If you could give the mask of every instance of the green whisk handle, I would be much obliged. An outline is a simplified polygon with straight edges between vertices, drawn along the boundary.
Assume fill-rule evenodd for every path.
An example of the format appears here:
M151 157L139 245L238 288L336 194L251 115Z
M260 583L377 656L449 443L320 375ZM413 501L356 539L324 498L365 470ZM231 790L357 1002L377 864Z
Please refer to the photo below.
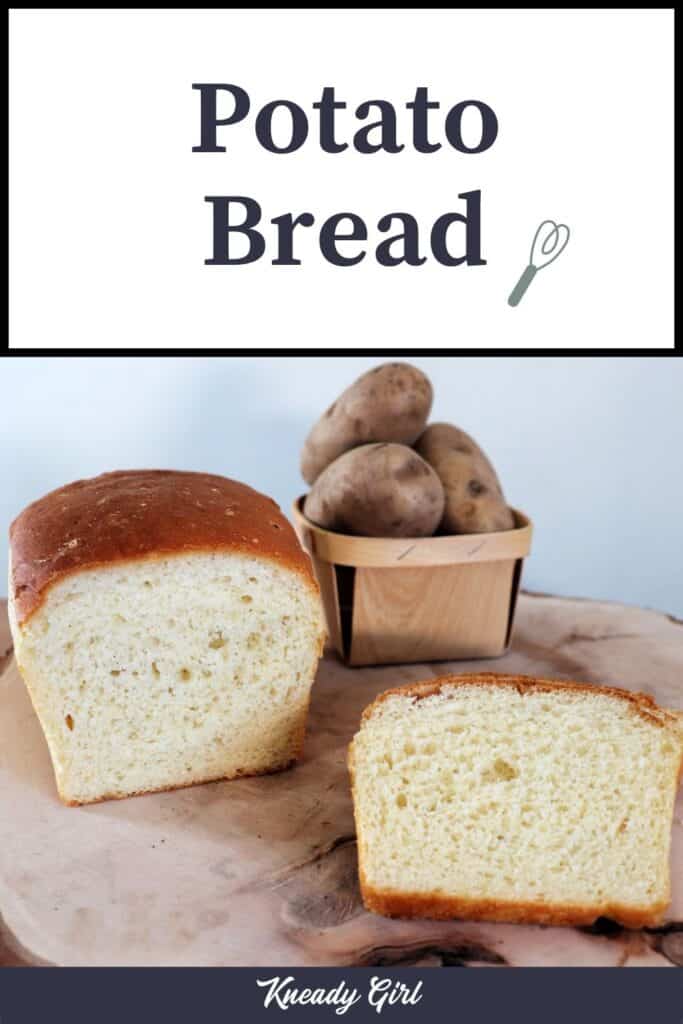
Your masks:
M508 304L513 307L518 305L537 272L537 268L533 264L529 264L524 270L517 283L513 289L508 299Z

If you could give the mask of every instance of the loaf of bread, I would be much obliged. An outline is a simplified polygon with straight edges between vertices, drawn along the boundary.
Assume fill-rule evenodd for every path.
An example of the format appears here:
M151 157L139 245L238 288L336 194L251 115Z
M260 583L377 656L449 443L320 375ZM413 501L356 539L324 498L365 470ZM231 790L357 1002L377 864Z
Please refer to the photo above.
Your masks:
M301 751L310 692L323 642L320 596L308 559L275 502L239 482L208 474L164 471L113 472L65 486L27 507L10 526L9 614L17 661L46 737L61 798L68 804L81 804L208 781L275 771L291 764Z
M384 915L586 925L605 915L630 928L656 924L669 901L669 850L673 808L683 755L683 734L678 714L659 709L649 697L617 689L491 674L450 676L385 692L367 708L349 751L362 893L366 908Z

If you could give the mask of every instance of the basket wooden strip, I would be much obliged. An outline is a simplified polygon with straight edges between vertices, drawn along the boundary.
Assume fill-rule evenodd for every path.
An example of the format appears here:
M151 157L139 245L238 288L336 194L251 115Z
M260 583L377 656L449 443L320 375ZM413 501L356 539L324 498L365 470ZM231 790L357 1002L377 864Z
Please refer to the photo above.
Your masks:
M474 534L407 539L359 537L332 532L317 526L305 517L302 510L303 497L294 502L292 511L300 536L304 530L310 536L306 544L311 554L324 561L339 565L373 568L403 568L411 566L430 566L453 565L471 562L496 561L507 558L519 558L527 555L530 547L532 528L530 520L522 512L512 509L517 526L514 530L485 534Z

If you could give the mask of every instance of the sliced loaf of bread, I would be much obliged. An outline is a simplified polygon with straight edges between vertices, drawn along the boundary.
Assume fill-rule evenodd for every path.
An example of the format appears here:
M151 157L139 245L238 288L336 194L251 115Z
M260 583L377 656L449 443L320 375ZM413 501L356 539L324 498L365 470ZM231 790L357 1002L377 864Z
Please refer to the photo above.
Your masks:
M133 470L106 474L62 487L27 507L12 524L10 535L9 613L16 657L50 749L59 793L65 804L79 804L284 769L300 756L310 692L323 644L322 608L310 562L274 501L241 483L215 475L185 472Z
M673 807L683 759L683 734L679 713L662 710L647 696L607 687L490 674L445 677L388 691L367 708L349 751L362 895L367 909L391 916L474 919L561 924L589 924L601 915L611 917L629 928L657 924L670 899L669 852Z

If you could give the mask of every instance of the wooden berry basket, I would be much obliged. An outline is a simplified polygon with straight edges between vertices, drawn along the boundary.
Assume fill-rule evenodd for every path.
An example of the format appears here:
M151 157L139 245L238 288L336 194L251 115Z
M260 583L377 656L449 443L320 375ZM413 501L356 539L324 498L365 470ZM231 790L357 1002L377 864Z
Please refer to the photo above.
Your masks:
M517 527L504 532L409 539L371 538L339 534L318 527L302 514L303 496L293 503L293 517L299 538L311 556L320 587L331 642L347 665L366 665L496 657L503 654L509 645L523 562L531 547L532 523L522 512L512 509Z

